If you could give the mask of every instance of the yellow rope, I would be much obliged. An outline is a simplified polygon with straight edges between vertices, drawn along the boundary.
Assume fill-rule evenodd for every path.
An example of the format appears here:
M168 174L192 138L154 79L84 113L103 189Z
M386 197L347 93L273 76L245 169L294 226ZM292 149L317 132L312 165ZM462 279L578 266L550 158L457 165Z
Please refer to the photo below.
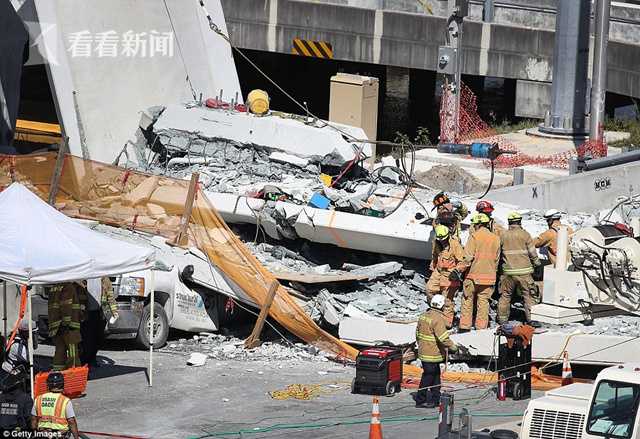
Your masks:
M345 387L343 382L343 386L339 386L338 383L326 383L324 384L293 384L289 385L283 390L277 390L269 392L272 399L279 400L295 399L300 400L309 400L324 394L330 394ZM333 387L326 388L326 386L331 386Z

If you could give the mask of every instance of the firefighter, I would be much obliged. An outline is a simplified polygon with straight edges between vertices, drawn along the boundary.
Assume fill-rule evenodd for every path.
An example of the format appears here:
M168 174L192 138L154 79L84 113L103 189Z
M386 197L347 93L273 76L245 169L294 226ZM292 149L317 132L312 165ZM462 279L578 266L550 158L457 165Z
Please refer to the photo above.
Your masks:
M481 200L476 205L476 212L485 214L489 217L490 221L489 230L498 236L506 229L498 223L492 216L494 209L493 205L489 201ZM470 229L470 234L472 234L476 231L477 227L473 224Z
M100 279L90 279L86 282L88 291L86 308L87 312L87 318L81 323L82 349L81 356L82 364L87 364L93 368L99 367L97 360L98 349L103 335L106 322L106 316L109 316L109 323L114 324L119 317L117 306L114 296L112 283L108 276ZM100 297L100 303L95 298L96 296Z
M433 202L434 208L431 210L436 209L436 216L433 225L443 224L449 226L453 235L460 241L461 223L468 215L468 208L459 200L451 200L445 192L440 192L434 197Z
M416 408L433 408L439 405L440 399L440 364L444 362L446 357L445 348L452 352L456 352L460 349L449 337L449 333L446 327L445 318L442 312L445 302L445 296L436 293L430 301L431 308L420 316L417 327L416 336L418 347L418 356L422 363L423 371L419 389L415 396Z
M59 371L67 368L79 366L80 362L78 349L81 338L80 328L84 312L82 303L83 292L77 283L65 283L49 287L48 313L49 321L49 334L55 345L55 351L53 361L53 369Z
M469 270L463 284L463 297L460 322L460 330L465 331L470 330L473 322L474 302L476 302L476 308L475 329L484 329L488 327L489 309L489 300L494 290L500 254L500 238L489 230L490 218L485 214L477 212L472 219L472 223L476 225L477 229L475 233L470 236L465 247L465 253L463 265Z
M530 310L533 305L539 303L539 291L532 275L535 267L541 265L531 235L521 227L522 215L517 212L513 212L508 215L509 229L501 235L502 273L499 287L500 297L498 307L497 321L501 324L508 321L510 313L511 298L514 290L519 289L523 296L526 323L531 323L531 317Z
M36 398L32 411L31 426L33 430L40 432L47 432L59 434L51 437L68 437L69 431L75 439L80 439L76 418L71 400L63 394L64 388L64 376L59 372L53 372L48 375L47 380L48 392L40 395Z
M542 248L546 249L550 263L555 266L557 251L557 237L559 229L562 225L560 221L561 216L561 212L555 209L550 209L545 212L544 217L546 219L548 226L548 230L539 235L534 241L535 248ZM573 233L572 228L568 226L568 233L570 237Z
M457 239L451 235L450 231L445 225L437 225L435 228L435 238L432 248L432 258L430 268L432 273L426 285L427 289L427 295L430 299L437 294L442 294L445 298L445 303L443 311L448 329L453 325L454 311L453 299L462 282L461 278L462 262L464 255L463 248Z

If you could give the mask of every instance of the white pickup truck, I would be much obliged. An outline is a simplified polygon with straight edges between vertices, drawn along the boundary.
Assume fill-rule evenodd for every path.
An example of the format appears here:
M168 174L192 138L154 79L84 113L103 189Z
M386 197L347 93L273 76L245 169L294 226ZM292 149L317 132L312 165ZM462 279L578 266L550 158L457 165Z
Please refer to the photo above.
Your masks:
M592 439L601 438L624 439L640 439L638 406L640 401L640 363L625 363L627 364L608 367L599 373L594 384L576 383L546 392L544 397L531 400L525 412L520 433L520 439Z
M215 267L202 252L195 248L185 249L168 245L162 237L91 223L88 226L117 239L121 239L141 245L154 247L156 254L156 265L154 269L155 283L155 297L154 346L159 347L165 345L170 328L192 332L215 331L224 325L226 301L231 298L252 306L256 305L245 293ZM142 347L149 348L148 329L150 322L150 292L149 271L141 271L115 277L111 277L120 317L113 325L107 324L105 334L107 338L118 339L135 339ZM33 298L33 312L41 334L46 334L47 320L47 298L43 288L37 288Z

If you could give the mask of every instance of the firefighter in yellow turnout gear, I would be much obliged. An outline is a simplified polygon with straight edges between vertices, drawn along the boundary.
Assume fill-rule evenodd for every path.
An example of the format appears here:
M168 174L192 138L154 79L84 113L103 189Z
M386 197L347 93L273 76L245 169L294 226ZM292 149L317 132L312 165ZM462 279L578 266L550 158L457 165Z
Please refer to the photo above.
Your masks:
M83 301L84 290L75 283L64 283L66 284L55 285L49 288L48 310L49 324L49 336L53 339L55 347L53 362L53 370L61 370L72 367L80 366L79 350L78 350L81 339L80 327L83 319L85 299Z
M449 228L443 225L437 225L435 228L435 238L432 247L432 258L430 268L432 273L426 285L428 298L430 299L437 294L442 294L445 298L445 303L443 311L448 329L452 326L454 315L454 306L453 301L455 294L461 286L461 276L460 272L463 268L462 263L464 256L464 252L461 244L455 237L451 236Z
M445 350L448 349L452 352L458 352L458 346L450 339L442 309L445 304L445 298L440 294L435 294L431 300L431 308L420 316L417 327L416 336L418 347L418 356L422 363L423 371L419 389L415 397L416 407L425 408L434 408L440 403L440 364L445 361Z
M500 240L497 235L489 231L490 219L486 214L478 213L472 218L472 222L477 228L476 232L470 236L465 247L464 266L469 269L463 284L464 293L461 310L460 330L470 330L473 323L474 302L476 306L475 329L484 329L488 327L489 311L489 301L495 286L500 255Z
M36 399L32 411L31 426L33 430L40 432L50 432L60 434L50 437L67 437L66 434L71 433L74 439L80 438L73 406L71 400L62 393L64 389L64 376L59 372L51 372L47 378L47 382L48 392L40 395Z
M541 264L536 251L533 240L529 233L521 227L522 216L517 212L512 212L508 216L509 229L501 235L502 268L503 272L499 287L500 297L498 307L497 323L505 323L509 318L512 295L515 289L519 289L523 296L525 316L527 322L531 322L531 307L539 302L539 292L533 278L534 267Z

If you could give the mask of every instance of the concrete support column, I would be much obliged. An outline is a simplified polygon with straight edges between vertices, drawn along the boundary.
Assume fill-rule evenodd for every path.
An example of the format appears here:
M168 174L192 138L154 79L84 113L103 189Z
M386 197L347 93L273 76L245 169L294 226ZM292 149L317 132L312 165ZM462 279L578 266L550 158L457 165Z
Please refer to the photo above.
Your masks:
M607 57L607 49L609 36L610 6L610 0L596 0L597 4L595 15L595 34L594 57L592 81L591 102L590 139L595 140L600 140L600 130L604 122L607 81L607 70L608 66Z
M553 82L551 111L546 115L544 124L539 128L543 132L568 135L583 135L588 132L588 126L586 112L588 83L589 39L590 13L590 0L567 0L557 2L555 41L553 71Z
M410 78L410 69L400 67L386 66L386 82L384 100L384 107L381 122L381 127L382 139L393 139L395 131L406 132L409 130L409 100Z

